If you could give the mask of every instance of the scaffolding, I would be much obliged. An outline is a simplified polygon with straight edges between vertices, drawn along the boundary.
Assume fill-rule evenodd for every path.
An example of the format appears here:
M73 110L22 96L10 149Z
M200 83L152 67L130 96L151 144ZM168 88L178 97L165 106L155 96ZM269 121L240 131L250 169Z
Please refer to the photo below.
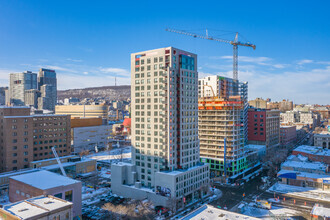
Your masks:
M247 162L244 147L247 141L247 112L248 108L247 95L247 83L241 83L237 82L226 85L226 82L222 82L223 91L220 91L220 96L206 97L200 98L198 102L198 119L200 147L200 156L203 162L206 162L210 164L211 175L212 177L212 170L214 176L223 176L225 172L224 170L226 166L228 176L235 175L244 171L247 167ZM226 150L225 147L225 137L226 139ZM226 164L223 163L226 159Z

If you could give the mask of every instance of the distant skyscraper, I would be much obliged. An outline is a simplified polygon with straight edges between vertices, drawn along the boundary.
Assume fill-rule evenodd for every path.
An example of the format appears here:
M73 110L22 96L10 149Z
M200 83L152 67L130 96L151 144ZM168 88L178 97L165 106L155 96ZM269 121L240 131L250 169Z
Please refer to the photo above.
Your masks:
M26 90L25 93L25 105L27 106L34 107L36 110L38 107L38 97L40 96L40 92L36 89L32 89L30 90Z
M30 71L25 71L27 72L19 73L11 73L10 76L10 89L9 87L10 93L10 102L15 105L25 105L25 91L28 90L33 89L37 89L37 74Z
M41 94L41 97L39 97L38 102L38 108L41 109L45 109L53 111L55 110L55 106L57 102L57 81L56 74L55 70L53 70L41 68L39 71L38 82L38 88Z

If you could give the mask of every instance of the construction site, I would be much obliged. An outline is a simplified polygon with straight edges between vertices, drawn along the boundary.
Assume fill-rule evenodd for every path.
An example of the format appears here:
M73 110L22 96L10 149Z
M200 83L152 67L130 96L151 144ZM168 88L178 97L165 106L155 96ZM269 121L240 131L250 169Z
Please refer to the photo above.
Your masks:
M247 163L244 148L246 141L246 136L247 126L246 122L247 114L247 83L243 83L235 82L231 79L223 77L216 77L217 82L216 93L221 95L215 95L212 86L203 85L203 93L201 98L199 98L198 105L200 152L201 162L210 163L211 177L228 176L232 176L243 172L247 167ZM204 87L209 87L212 92L212 96L204 96Z

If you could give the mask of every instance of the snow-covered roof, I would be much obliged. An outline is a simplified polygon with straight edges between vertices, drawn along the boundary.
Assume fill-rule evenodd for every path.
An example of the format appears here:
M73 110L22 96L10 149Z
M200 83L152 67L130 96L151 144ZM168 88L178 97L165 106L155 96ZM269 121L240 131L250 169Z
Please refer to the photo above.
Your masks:
M302 145L298 147L293 150L294 151L298 152L302 152L310 154L325 156L330 156L330 150L328 149L323 149L322 147L314 146Z
M318 179L330 180L330 175L322 174L313 173L303 172L296 171L290 170L285 170L283 169L281 170L277 173L278 175L279 176L283 174L294 173L298 176L301 177L309 178Z
M36 197L29 199L25 200L32 203L38 206L46 209L50 211L51 211L68 206L68 205L72 205L72 203L68 201L64 200L57 199L56 197L46 197L42 196L40 197Z
M303 156L300 154L296 155L291 155L286 159L290 161L296 160L294 161L306 162L308 161L308 157Z
M74 180L68 177L63 176L55 173L44 170L39 170L41 171L25 174L24 174L17 176L10 177L10 178L24 183L40 189L44 190L61 186L71 185L72 184L78 183L81 181Z
M250 144L245 146L247 149L262 150L266 150L266 146L264 145L254 145Z
M230 219L243 220L257 220L258 218L253 217L225 210L213 207L214 206L207 205L203 205L203 206L190 213L182 218L180 219L183 220L191 220L189 219L196 220L202 220L200 219L209 220L217 219L221 220L221 219L225 220Z
M314 215L322 217L328 217L329 219L330 215L330 208L321 207L316 204L313 208L311 212L312 215Z
M304 162L294 161L290 161L286 160L282 165L282 167L288 167L299 168L303 168L317 170L321 170L326 171L327 169L327 165L323 163L319 162Z
M72 203L67 201L58 199L51 197L40 196L23 201L18 201L20 202L13 203L6 205L1 209L3 209L11 214L16 216L22 219L26 219L34 217L48 213L50 211L56 210L60 208L72 205Z
M48 211L38 207L30 204L25 201L22 201L18 202L6 205L2 208L13 215L20 217L21 219L25 219L33 217L38 215L47 213Z

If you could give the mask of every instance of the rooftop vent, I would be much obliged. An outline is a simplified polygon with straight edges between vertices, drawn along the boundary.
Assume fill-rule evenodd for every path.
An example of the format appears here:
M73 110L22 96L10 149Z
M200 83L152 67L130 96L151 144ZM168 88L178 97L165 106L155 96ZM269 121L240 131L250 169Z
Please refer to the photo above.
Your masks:
M45 201L44 204L48 204L55 203L53 201Z
M18 210L18 212L21 212L29 210L28 208L26 208Z

